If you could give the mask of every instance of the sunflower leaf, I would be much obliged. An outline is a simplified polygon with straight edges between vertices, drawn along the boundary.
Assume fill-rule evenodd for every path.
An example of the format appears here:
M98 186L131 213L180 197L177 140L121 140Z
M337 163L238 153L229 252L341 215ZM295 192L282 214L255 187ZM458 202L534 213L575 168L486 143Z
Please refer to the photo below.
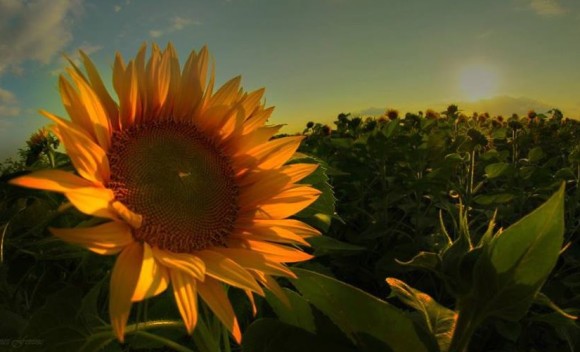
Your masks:
M299 182L302 184L307 184L322 192L318 199L311 205L294 216L299 219L326 232L329 228L333 218L336 218L335 209L336 199L332 187L329 183L329 179L327 175L328 165L319 159L309 156L292 159L289 163L292 164L298 163L317 164L320 166L311 174Z
M403 352L412 351L419 352L438 351L437 344L433 336L429 335L423 328L415 324L404 312L377 298L357 288L329 277L303 269L294 268L293 271L298 275L298 279L291 280L293 284L304 297L309 302L329 317L351 340L360 349L367 350L371 342L373 346L379 341L385 344L394 352Z

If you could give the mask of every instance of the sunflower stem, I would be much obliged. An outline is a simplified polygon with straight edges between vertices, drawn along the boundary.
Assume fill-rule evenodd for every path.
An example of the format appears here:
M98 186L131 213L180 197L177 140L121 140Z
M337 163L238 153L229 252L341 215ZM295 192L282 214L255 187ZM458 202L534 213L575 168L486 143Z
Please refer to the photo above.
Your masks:
M190 349L169 339L160 336L144 331L136 331L135 334L146 338L153 341L159 342L172 349L179 352L192 352L194 351Z

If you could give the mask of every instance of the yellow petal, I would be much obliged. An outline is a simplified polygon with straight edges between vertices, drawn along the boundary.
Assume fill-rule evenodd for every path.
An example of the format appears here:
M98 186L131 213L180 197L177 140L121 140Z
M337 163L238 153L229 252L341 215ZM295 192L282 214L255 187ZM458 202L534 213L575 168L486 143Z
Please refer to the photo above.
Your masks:
M284 125L278 125L274 126L270 126L258 128L252 132L234 139L231 139L222 146L226 152L234 158L242 161L247 159L252 160L247 156L248 151L261 144L265 143L281 129ZM246 165L247 168L252 165Z
M131 300L134 302L143 300L161 293L167 288L169 280L168 270L163 266L158 263L153 254L150 246L145 241L143 244L143 255L141 267L138 280Z
M170 272L174 295L177 306L184 322L188 333L192 334L197 322L198 315L197 304L197 300L196 279L182 271L172 269Z
M255 240L260 241L268 241L272 242L294 244L298 244L306 246L311 246L302 236L297 235L292 232L282 228L278 228L272 227L270 228L264 227L262 228L255 228L247 230L240 230L233 232L230 236L234 238Z
M243 134L245 135L250 133L263 126L270 117L274 110L274 107L270 107L265 109L259 109L252 114L244 123Z
M294 183L302 179L310 174L317 168L318 164L291 164L278 169L251 172L244 177L239 183L241 187L239 203L247 207L254 205L279 195L281 191L289 188L294 187Z
M284 265L279 262L269 259L266 255L251 250L239 248L215 248L212 250L232 259L240 265L247 269L255 271L259 271L268 274L295 278L295 274Z
M131 301L140 273L143 255L143 246L137 242L134 242L122 251L118 257L112 270L110 287L109 302L109 311L111 323L114 333L120 342L124 342L124 334L132 303Z
M252 308L252 314L255 319L257 312L257 308L255 302L254 295L253 297L253 292L249 290L244 290L244 291L248 298L251 304Z
M129 224L133 228L137 229L141 227L143 218L141 215L134 212L130 210L122 203L118 201L114 201L111 206L115 211L119 217Z
M291 158L299 146L304 136L294 136L292 137L285 137L273 140L258 146L250 150L245 157L241 156L239 159L234 158L234 168L255 168L264 170L278 168Z
M262 202L256 206L257 210L255 215L257 219L283 219L295 214L306 208L315 201L321 193L320 191L310 187L304 186L299 186L284 191L274 197ZM253 207L246 207L242 204L241 211L251 211Z
M117 219L117 214L111 209L110 205L114 198L114 194L110 189L102 188L80 188L66 192L65 195L70 202L80 211L86 214L101 217L112 219Z
M102 104L106 111L107 115L111 121L112 127L118 130L118 107L116 102L111 97L102 81L100 76L96 68L92 62L86 54L81 50L79 52L89 79L92 88L99 98Z
M291 219L273 220L264 220L252 219L252 221L246 222L239 222L235 225L237 229L249 229L272 228L281 228L291 232L299 236L304 237L309 237L321 235L321 233L316 229L298 220Z
M95 182L102 184L106 183L110 177L110 169L107 154L98 144L94 142L83 132L75 128L75 126L64 120L58 118L57 125L52 127L53 131L62 142L75 168L82 177ZM48 116L51 114L47 113L44 115Z
M244 96L242 104L244 111L245 116L249 117L257 110L260 105L260 102L265 92L265 88L261 88Z
M12 179L9 182L10 184L24 187L64 193L84 188L93 187L96 185L95 184L87 180L77 176L71 173L59 170L40 170L27 175Z
M83 132L87 133L91 140L96 143L97 141L90 119L87 114L86 109L82 106L82 102L78 93L66 78L62 74L59 77L59 89L62 102L72 122L83 130Z
M221 281L233 286L253 291L263 296L263 290L251 275L240 265L231 259L215 251L207 250L197 251L196 255L205 262L207 275Z
M112 132L111 127L110 118L107 114L99 98L89 85L84 78L79 75L74 69L69 69L68 71L79 89L79 98L86 112L86 115L89 119L98 143L105 151L109 150Z
M218 106L222 105L226 106L231 105L234 101L238 100L241 80L241 76L236 76L224 84L212 97L210 103L213 106Z
M201 297L218 318L232 334L237 343L241 343L241 333L236 316L225 292L223 286L215 280L208 278L203 283L198 281L198 291Z
M98 254L105 255L111 255L119 252L134 241L128 226L121 222L112 221L94 227L82 228L81 227L65 229L66 228L48 228L53 235L69 243L82 246Z
M159 247L152 247L153 253L156 259L163 265L173 270L178 270L183 272L198 280L204 280L206 270L206 266L203 260L192 254L182 253L176 253L158 248Z
M277 244L245 239L229 238L228 241L228 245L232 247L244 248L261 253L267 258L274 261L289 263L292 262L298 262L311 259L313 256L302 251L291 247Z

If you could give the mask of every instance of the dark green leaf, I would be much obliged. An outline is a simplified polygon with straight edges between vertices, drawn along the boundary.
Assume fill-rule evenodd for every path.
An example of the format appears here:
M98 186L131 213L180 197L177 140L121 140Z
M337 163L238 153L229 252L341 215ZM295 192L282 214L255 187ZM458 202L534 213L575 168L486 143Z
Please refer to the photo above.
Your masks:
M313 237L307 238L307 240L311 245L314 250L314 255L318 257L326 255L351 255L359 253L366 249L363 247L354 245L344 242L338 240L328 236L317 236Z
M385 302L357 288L320 274L305 270L294 268L298 278L291 281L304 297L308 301L324 313L344 332L354 341L357 347L364 346L364 341L357 339L357 334L366 333L383 342L395 352L406 352L437 351L437 345L433 338L416 325L412 321L406 314Z
M411 287L402 281L394 278L387 278L386 280L397 297L404 303L422 313L424 323L427 328L436 338L441 351L447 351L449 347L454 330L457 318L457 313L441 305L430 296L422 292Z

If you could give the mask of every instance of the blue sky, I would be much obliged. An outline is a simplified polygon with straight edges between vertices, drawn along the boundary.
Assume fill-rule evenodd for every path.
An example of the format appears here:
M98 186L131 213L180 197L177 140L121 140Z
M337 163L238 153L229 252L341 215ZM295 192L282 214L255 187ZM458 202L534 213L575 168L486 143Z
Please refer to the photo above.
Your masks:
M119 51L126 58L134 55L142 42L174 43L183 61L191 50L207 45L215 60L217 82L222 83L236 75L242 74L244 87L248 90L266 87L266 103L277 107L270 123L286 123L285 133L300 131L307 121L330 122L340 112L379 113L387 108L396 108L402 111L444 108L448 103L457 103L466 110L485 109L504 114L530 108L541 110L559 106L570 117L580 117L580 2L573 0L247 0L175 0L171 1L129 0L0 0L0 160L15 154L32 132L48 122L36 112L42 108L65 116L57 90L58 75L64 71L63 52L75 58L79 48L88 53L100 70L105 81L110 82L114 52Z

